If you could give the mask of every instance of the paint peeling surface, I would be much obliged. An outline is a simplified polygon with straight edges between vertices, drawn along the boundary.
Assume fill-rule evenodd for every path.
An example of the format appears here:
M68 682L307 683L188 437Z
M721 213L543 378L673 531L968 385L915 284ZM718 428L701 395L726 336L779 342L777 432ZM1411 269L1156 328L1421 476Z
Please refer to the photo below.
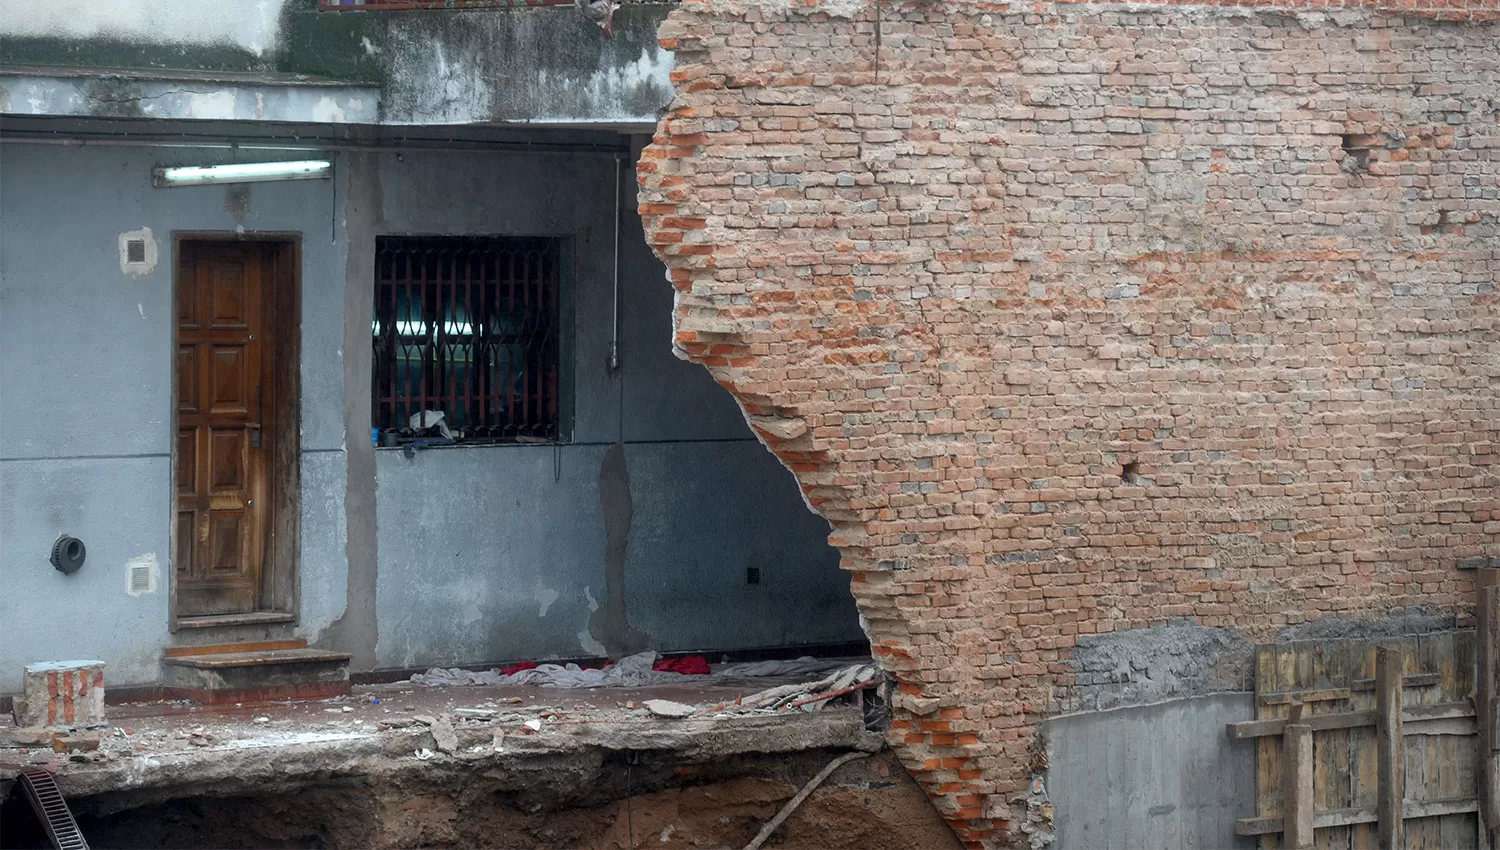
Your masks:
M607 655L607 649L592 636L588 627L586 617L584 627L577 632L577 637L580 649L589 656L603 657ZM590 588L586 585L583 589L586 602L587 610L590 616L599 610L599 604L593 596Z
M539 579L535 587L534 596L539 606L538 617L542 618L546 617L549 610L553 603L559 599L561 594L558 591L545 587Z
M603 41L590 23L570 9L545 9L526 14L494 14L467 16L463 29L429 16L404 16L392 19L383 57L390 63L381 120L389 124L461 124L499 122L578 124L653 124L670 101L674 56L656 43L656 26L670 7L625 8L615 17L615 37Z

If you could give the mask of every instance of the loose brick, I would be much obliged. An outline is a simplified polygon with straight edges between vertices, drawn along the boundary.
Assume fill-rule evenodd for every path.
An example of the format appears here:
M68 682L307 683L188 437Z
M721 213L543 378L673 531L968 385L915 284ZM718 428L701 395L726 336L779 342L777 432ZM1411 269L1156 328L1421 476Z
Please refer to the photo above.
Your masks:
M22 693L12 701L16 725L22 727L82 727L99 726L105 724L104 705L104 661L65 661L29 665L24 668Z

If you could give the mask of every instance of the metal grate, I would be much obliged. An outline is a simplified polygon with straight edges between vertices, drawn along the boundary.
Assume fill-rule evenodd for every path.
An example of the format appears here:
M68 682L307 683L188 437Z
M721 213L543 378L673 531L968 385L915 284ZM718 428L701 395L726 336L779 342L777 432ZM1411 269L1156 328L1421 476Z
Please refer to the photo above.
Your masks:
M525 7L574 5L576 0L319 0L319 9L323 11L388 11L411 10L442 10L490 8Z
M57 850L88 850L88 845L78 828L74 818L52 775L44 769L28 769L20 772L18 778L33 811L45 832L51 846Z
M459 442L557 441L559 434L559 355L560 243L555 239L488 237L382 237L377 242L375 312L373 326L374 366L372 423L386 441L433 436L412 426L412 417L423 411L441 411L447 431Z

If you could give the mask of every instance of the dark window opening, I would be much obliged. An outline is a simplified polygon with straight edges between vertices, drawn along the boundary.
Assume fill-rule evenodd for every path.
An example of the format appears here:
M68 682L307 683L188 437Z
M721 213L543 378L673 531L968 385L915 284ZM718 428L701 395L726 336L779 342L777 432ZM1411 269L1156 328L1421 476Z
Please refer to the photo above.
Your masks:
M381 237L377 240L375 314L372 329L374 355L372 423L385 446L421 440L436 443L552 442L559 440L560 241L555 239L495 237Z

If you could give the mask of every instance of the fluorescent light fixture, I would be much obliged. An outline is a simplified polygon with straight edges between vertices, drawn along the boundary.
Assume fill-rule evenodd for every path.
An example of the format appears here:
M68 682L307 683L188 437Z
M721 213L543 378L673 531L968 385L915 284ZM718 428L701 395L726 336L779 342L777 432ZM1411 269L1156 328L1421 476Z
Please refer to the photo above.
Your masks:
M231 183L244 183L291 180L325 179L330 177L332 164L327 160L302 160L294 161L251 163L241 163L207 166L173 167L157 167L153 169L153 184L158 187L171 187Z

